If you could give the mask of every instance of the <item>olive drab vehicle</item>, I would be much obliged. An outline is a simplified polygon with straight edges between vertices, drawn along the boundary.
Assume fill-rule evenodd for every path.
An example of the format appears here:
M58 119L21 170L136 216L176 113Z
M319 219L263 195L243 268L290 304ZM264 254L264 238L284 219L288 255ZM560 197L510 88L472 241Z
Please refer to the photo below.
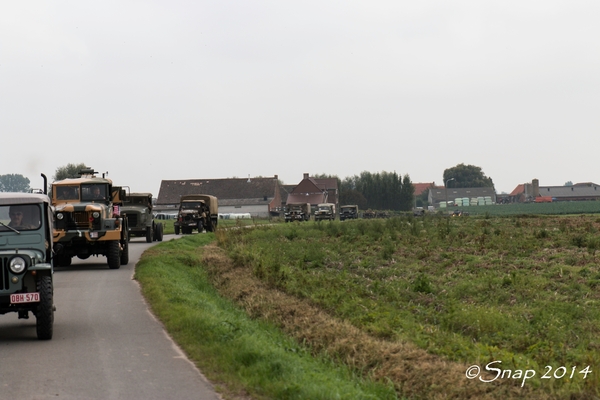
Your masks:
M119 213L126 192L120 187L113 186L110 179L102 177L96 177L96 172L91 169L80 170L80 178L66 179L52 183L52 202L55 214L53 239L55 248L57 264L61 266L69 266L73 256L84 260L93 255L101 255L106 256L109 269L117 269L128 263L129 259L127 219Z
M286 205L286 209L284 215L285 222L300 221L309 221L311 214L311 205L308 203L290 203Z
M52 338L55 306L53 300L54 289L53 282L53 215L50 198L46 194L30 193L0 193L0 314L18 313L18 319L28 319L30 312L36 317L36 328L38 340L48 340Z
M331 203L321 203L323 204L318 204L314 214L315 220L316 221L326 220L333 221L336 215L335 210L335 204Z
M129 237L146 237L146 242L150 243L153 241L163 241L163 224L155 222L153 212L152 193L127 193L121 208L121 214L126 216L128 225Z
M178 213L174 225L174 230L177 236L179 233L188 234L192 233L195 229L201 232L204 230L211 232L215 231L218 223L218 200L215 196L203 194L195 194L191 195L182 195L180 199L180 204Z
M343 221L349 219L358 219L359 211L359 209L357 205L345 205L340 207L340 221Z

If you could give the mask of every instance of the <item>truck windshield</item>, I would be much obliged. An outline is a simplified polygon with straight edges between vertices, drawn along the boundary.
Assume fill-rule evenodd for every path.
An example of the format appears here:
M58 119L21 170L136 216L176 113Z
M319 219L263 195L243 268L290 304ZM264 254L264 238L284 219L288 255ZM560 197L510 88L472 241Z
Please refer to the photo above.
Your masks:
M54 189L56 193L55 198L58 200L79 200L79 186L75 185L67 185L65 186L55 186Z
M197 209L201 208L204 203L200 202L185 202L181 204L181 208L184 209Z
M14 231L35 230L40 228L41 224L41 214L39 205L35 204L17 204L15 205L4 205L0 206L0 231L8 231L12 230Z

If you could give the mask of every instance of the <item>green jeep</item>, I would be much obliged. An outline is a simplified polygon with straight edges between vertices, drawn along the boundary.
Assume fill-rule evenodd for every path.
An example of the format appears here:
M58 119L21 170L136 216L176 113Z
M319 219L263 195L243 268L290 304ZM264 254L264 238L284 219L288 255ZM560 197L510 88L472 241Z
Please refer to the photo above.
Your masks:
M153 212L152 197L152 193L128 193L125 198L120 213L126 215L128 224L128 230L130 237L141 237L145 236L146 242L159 241L163 241L163 223L155 223Z
M96 177L92 168L80 171L80 178L66 179L52 183L52 203L55 213L53 241L57 258L57 264L61 266L69 266L73 257L86 259L93 255L101 255L106 256L109 269L117 269L128 263L129 257L128 246L129 238L126 218L120 214L120 208L126 191L119 187L113 186L111 180L103 177Z
M55 307L53 301L53 262L52 258L53 246L52 238L53 226L53 215L49 197L44 194L22 193L0 193L0 315L16 311L19 319L28 319L30 311L36 318L37 339L46 340L52 339Z

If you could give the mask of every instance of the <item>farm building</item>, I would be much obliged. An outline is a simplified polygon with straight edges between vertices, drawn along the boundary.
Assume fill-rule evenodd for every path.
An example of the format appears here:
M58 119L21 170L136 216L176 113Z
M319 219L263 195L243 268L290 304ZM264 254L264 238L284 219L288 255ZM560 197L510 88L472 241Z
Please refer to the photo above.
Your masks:
M248 213L253 217L267 217L273 215L277 215L282 203L281 198L281 191L278 176L268 178L243 178L174 180L162 180L156 204L155 211L161 213L173 213L178 209L180 196L188 194L208 194L218 197L219 214L241 214Z
M298 203L310 203L314 208L317 204L324 203L331 203L335 204L337 214L339 208L339 193L337 183L337 179L333 178L328 178L322 179L309 177L309 173L304 173L303 180L288 193L285 204Z
M531 183L519 184L510 194L510 201L514 203L518 202L565 201L579 201L600 200L600 185L590 182L579 183L568 186L540 186L538 179L533 179Z

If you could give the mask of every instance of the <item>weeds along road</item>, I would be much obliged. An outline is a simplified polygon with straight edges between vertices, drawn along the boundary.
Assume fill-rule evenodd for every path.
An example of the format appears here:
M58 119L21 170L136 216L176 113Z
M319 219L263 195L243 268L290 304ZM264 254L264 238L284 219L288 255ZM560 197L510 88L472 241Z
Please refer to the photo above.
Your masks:
M132 238L129 247L130 262L117 270L109 270L105 257L93 256L86 260L74 258L72 266L56 268L54 276L55 315L53 340L40 342L36 336L35 317L19 320L15 312L0 316L0 397L4 399L143 399L219 399L208 382L167 335L162 326L151 314L141 294L137 282L133 280L134 267L143 251L151 246L144 238ZM165 242L175 236L164 236Z

